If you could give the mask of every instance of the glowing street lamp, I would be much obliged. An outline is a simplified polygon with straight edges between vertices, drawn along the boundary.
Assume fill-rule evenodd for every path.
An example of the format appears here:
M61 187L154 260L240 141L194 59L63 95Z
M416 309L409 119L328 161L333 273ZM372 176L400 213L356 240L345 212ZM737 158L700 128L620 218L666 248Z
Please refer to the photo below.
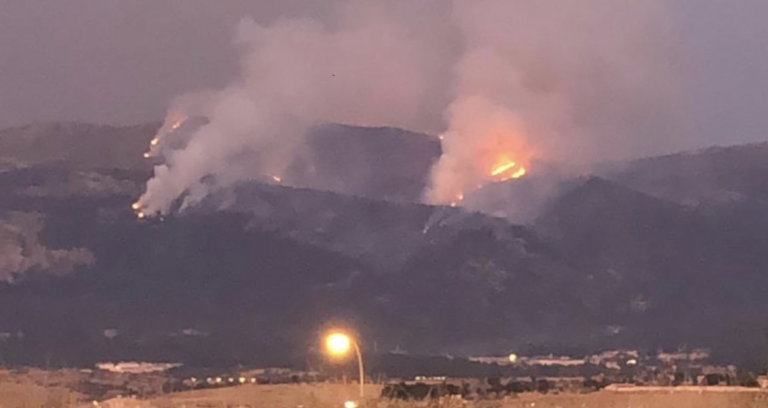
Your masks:
M343 333L339 332L335 332L330 334L326 337L326 348L329 354L333 356L341 357L346 355L350 350L352 346L352 342L351 338L347 335Z
M331 331L325 338L325 347L326 351L330 356L338 358L348 355L353 348L357 357L359 373L359 392L361 400L364 398L364 368L362 355L357 341L349 335L341 331Z

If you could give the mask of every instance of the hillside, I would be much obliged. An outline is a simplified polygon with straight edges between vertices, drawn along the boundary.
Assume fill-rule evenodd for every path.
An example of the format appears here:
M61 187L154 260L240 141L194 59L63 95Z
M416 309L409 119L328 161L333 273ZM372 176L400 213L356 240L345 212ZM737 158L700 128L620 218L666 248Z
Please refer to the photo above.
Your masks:
M193 365L230 365L249 362L301 364L322 325L336 319L353 324L382 351L402 347L416 353L468 355L531 348L542 350L590 350L609 347L667 348L709 346L725 360L759 364L764 359L768 279L768 223L768 205L761 199L762 144L667 156L622 164L607 176L555 181L536 176L502 192L499 197L543 190L537 183L545 183L547 200L515 201L535 222L525 227L484 213L414 203L439 146L434 138L392 129L363 129L338 125L319 129L303 159L317 171L303 187L247 182L207 198L197 208L159 220L137 220L130 208L150 174L145 161L136 161L156 130L154 125L118 128L67 124L2 130L0 142L17 146L15 151L0 150L7 166L0 174L0 352L4 364L91 364L98 359L144 359L177 360ZM697 187L687 192L664 185L683 169L693 167L679 183ZM748 200L709 200L724 191L736 191ZM700 172L692 163L718 162L717 173ZM293 177L310 177L298 163ZM683 197L701 197L696 206ZM336 153L350 160L333 160ZM368 159L383 151L378 161ZM712 176L719 181L710 189Z
M739 336L748 333L750 338L761 341L761 318L757 312L768 307L764 294L768 286L768 280L761 266L746 261L744 256L762 246L766 235L755 236L737 228L726 228L714 218L698 211L640 193L600 178L590 178L562 196L539 219L537 227L577 269L588 273L587 278L595 285L589 299L600 300L601 317L605 323L615 325L620 338L650 340L669 348L683 337L696 344L729 343L738 342Z
M0 170L5 170L42 165L61 164L68 168L81 170L102 169L126 170L131 169L148 169L148 165L142 156L159 126L155 123L132 126L124 126L120 127L69 122L54 122L37 124L0 130Z
M721 147L714 147L692 152L685 152L657 157L653 157L613 166L615 168L605 171L606 177L628 187L659 198L691 206L728 204L752 199L764 203L768 200L768 180L764 176L768 171L768 143Z

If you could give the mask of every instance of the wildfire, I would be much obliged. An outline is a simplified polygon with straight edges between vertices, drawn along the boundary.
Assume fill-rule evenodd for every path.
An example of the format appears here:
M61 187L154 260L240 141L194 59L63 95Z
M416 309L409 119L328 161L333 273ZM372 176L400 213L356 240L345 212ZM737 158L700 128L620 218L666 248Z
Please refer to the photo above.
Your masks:
M467 191L472 192L480 190L490 183L494 183L523 178L528 172L528 168L524 166L518 161L510 159L511 155L494 153L483 156L486 159L480 161L491 165L480 166L480 169L485 169L481 174L477 184L472 187L468 187ZM451 207L456 207L461 205L465 198L464 190L449 196L448 205Z
M148 159L157 155L157 148L164 137L169 134L179 129L187 119L187 116L179 113L174 113L168 118L163 126L154 138L150 142L149 150L143 154L143 157Z
M464 200L464 194L462 193L458 193L455 198L450 204L451 207L455 207Z
M511 176L512 179L518 179L522 177L527 174L527 170L523 167L521 167L514 173Z
M282 179L281 177L276 175L272 175L271 177L273 181L277 182L278 183L282 183Z
M499 165L492 170L491 174L492 178L500 175L515 167L516 163L512 161L509 161L509 162Z
M524 166L518 165L518 163L505 157L501 157L491 169L489 173L490 176L493 180L498 182L513 179L518 179L527 174L527 170Z
M138 202L133 203L131 207L135 213L138 219L144 219L147 217L147 213L144 211L144 207L141 203L141 202L136 201Z

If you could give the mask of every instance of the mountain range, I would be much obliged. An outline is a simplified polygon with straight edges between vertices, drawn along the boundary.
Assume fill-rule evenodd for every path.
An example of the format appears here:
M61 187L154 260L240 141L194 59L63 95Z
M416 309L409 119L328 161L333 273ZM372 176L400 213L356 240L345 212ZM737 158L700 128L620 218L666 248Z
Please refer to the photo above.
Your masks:
M497 204L503 212L485 212L419 203L432 165L441 153L439 138L398 129L325 125L308 134L306 146L284 177L285 185L253 180L212 195L192 209L160 219L138 220L130 209L152 172L151 162L141 157L160 124L117 127L72 123L55 123L6 129L0 132L0 364L89 365L102 360L132 359L181 361L189 365L299 364L316 350L318 332L331 323L344 324L358 329L366 351L408 350L415 354L467 355L538 352L584 352L608 348L668 349L706 347L721 361L760 365L768 358L768 196L768 144L720 147L596 166L593 171L553 180L540 174L490 187L508 192ZM508 215L526 212L525 222Z

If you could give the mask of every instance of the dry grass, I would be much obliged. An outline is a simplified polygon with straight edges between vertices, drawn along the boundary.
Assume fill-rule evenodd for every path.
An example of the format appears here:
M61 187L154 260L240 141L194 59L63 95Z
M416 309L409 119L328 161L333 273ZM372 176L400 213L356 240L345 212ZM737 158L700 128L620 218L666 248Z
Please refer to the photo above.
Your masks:
M301 408L341 408L345 400L357 400L358 390L356 385L328 384L282 385L247 385L235 387L191 391L166 395L147 400L125 399L115 399L95 404L61 386L45 387L35 384L2 381L0 385L0 408L65 408L69 407L92 408ZM363 408L415 408L419 407L452 408L768 408L768 391L761 392L717 389L706 391L699 389L682 389L634 390L619 392L606 390L588 394L562 394L556 395L526 394L503 400L472 402L452 399L416 402L377 400L381 386L369 385L366 389L366 395L370 396Z
M52 387L45 387L30 383L14 383L4 382L0 384L0 408L63 408L73 406L82 400L80 395L66 388L56 386Z
M249 385L219 389L200 390L164 396L151 401L153 406L159 408L206 408L234 406L243 407L288 407L293 408L301 406L306 408L317 407L341 407L346 400L358 400L359 389L357 385L329 384L305 384L301 385ZM377 385L366 385L365 394L374 400L380 395L381 387Z
M506 408L637 408L768 408L768 393L745 393L735 392L731 393L684 391L670 392L621 392L602 391L597 393L585 394L537 395L525 395L515 400L509 401L502 406Z
M373 397L365 406L373 408L414 408L419 407L462 408L768 408L768 392L718 392L668 389L663 391L629 392L604 391L590 394L567 394L551 395L529 394L497 401L469 402L458 400L448 400L428 402L378 401ZM323 384L295 385L249 386L195 391L169 395L147 401L124 401L117 405L103 408L141 408L145 407L160 408L290 408L341 408L345 400L357 398L357 388L353 385ZM365 392L372 397L379 395L380 387L372 385Z

